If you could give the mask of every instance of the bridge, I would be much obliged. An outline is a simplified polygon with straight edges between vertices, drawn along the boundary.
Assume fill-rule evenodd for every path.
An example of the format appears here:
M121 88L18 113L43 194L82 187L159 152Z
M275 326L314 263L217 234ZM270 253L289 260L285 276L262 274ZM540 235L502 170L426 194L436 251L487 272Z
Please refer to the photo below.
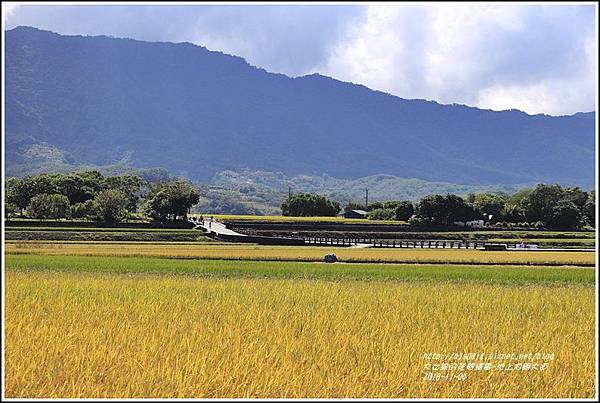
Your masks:
M474 249L482 249L486 246L484 242L475 242L459 240L385 240L369 238L337 238L315 237L297 237L267 236L249 235L237 232L227 227L226 224L208 218L202 221L198 220L189 220L196 225L195 229L201 229L205 230L208 236L215 239L232 242L253 243L272 245L325 246L348 247L360 247L365 248L369 247L380 248L411 248Z
M196 225L195 229L202 229L206 232L208 236L214 239L230 242L253 243L268 245L281 245L304 246L305 244L304 239L300 238L272 237L248 235L237 232L230 229L223 223L208 218L203 220L191 220L189 221Z
M201 220L191 219L191 223L195 224L195 228L205 230L208 236L214 239L230 242L251 243L266 245L311 246L322 246L364 248L399 248L422 249L461 249L484 250L529 251L544 251L595 252L595 249L572 248L566 249L529 248L519 247L515 244L489 243L481 241L459 240L410 240L391 240L371 238L339 238L317 237L296 237L251 235L240 233L229 228L224 223L208 219Z

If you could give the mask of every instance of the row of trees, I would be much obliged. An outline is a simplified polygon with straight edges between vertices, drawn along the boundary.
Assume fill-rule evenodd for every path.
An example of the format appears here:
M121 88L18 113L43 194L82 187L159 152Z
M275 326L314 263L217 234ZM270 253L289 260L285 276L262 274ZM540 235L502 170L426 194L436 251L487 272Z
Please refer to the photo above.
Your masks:
M526 188L512 195L500 192L492 193L469 194L465 199L455 195L433 195L425 197L413 205L410 201L398 201L376 202L369 206L369 219L386 219L407 220L414 225L450 225L457 221L483 220L499 226L514 226L556 228L578 228L595 225L595 191L586 192L577 187L562 187L558 185L539 184L534 188Z
M573 229L595 225L595 191L586 192L577 187L562 187L558 185L539 184L534 188L525 188L512 195L500 192L490 193L470 194L465 198L455 195L430 195L415 203L407 200L375 202L366 207L356 203L349 203L344 207L345 212L356 209L367 210L369 220L398 220L407 221L412 225L447 226L459 221L465 222L480 219L498 226L514 226ZM299 193L285 200L282 205L283 214L291 216L334 216L340 211L339 204L319 195Z
M175 219L180 216L187 220L187 211L200 200L198 190L188 182L180 180L151 183L135 175L111 176L106 177L96 170L66 174L42 174L25 178L8 178L6 182L5 209L7 216L18 213L22 216L43 219L59 219L64 218L87 219L99 222L112 223L123 221L141 209L148 216L158 220Z
M297 193L287 198L281 205L282 214L285 216L335 216L340 211L340 207L339 203L328 199L324 196L306 193Z

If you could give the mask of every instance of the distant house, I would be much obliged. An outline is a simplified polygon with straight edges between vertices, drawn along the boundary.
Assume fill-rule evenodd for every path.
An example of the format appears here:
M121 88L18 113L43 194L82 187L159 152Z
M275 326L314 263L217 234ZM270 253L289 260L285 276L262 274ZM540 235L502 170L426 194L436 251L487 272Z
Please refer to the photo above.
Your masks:
M345 218L353 218L366 219L368 214L368 212L363 210L351 210L347 212L343 212L341 215Z

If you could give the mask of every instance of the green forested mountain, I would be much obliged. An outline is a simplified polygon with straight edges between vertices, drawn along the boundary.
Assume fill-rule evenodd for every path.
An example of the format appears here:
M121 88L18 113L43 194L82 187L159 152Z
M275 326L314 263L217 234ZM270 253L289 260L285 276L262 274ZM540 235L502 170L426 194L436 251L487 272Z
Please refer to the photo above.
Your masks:
M81 166L101 166L164 167L172 173L205 182L221 171L246 169L282 173L289 176L306 175L320 177L326 175L347 180L382 175L431 181L477 185L547 182L588 186L594 183L594 112L557 117L542 115L531 116L516 110L497 112L458 105L442 105L430 101L405 99L319 75L292 78L253 67L240 58L187 43L153 43L106 37L64 36L27 27L19 27L6 32L6 169L8 175Z

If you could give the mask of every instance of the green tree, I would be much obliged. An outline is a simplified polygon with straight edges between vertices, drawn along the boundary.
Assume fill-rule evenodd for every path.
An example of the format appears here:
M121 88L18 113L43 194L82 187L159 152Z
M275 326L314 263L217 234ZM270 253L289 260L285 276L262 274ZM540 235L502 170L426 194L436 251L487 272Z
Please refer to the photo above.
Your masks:
M5 218L7 219L16 214L18 210L15 204L8 202L4 204L5 212Z
M456 221L467 221L477 219L482 216L473 208L473 206L464 201L462 198L456 195L448 194L445 199L445 207L447 210L448 218L447 216L448 224L451 224Z
M35 218L44 219L53 219L66 218L68 214L70 205L69 204L68 198L60 194L44 194L46 193L31 197L31 202L27 209L28 213Z
M479 215L472 206L467 203L460 197L456 195L449 194L445 196L437 195L428 196L424 198L417 204L416 211L417 215L422 219L435 225L450 225L456 221L467 221L475 219L479 217Z
M382 203L382 208L389 209L394 209L403 203L403 201L395 200L387 200Z
M122 176L106 177L106 186L111 189L115 189L124 193L128 201L127 204L127 211L136 212L141 196L142 189L149 184L147 182L138 176L134 175L124 175Z
M485 193L474 195L471 203L475 209L479 214L488 216L492 216L491 222L501 221L506 202L506 198L502 195Z
M339 203L328 199L324 196L306 193L300 193L290 196L282 203L281 208L284 216L335 216L340 210Z
M524 206L524 202L534 190L530 188L525 188L518 191L509 197L507 197L502 212L502 220L508 222L517 223L525 220Z
M371 220L391 220L395 219L395 213L393 209L379 208L378 209L374 209L369 212L368 217Z
M585 206L589 199L589 194L578 187L568 187L564 189L563 200L567 200L572 202L575 204L582 214L585 212Z
M31 197L38 195L45 194L59 194L58 190L55 184L55 181L53 176L49 174L41 174L29 177L25 179L25 181L31 192Z
M54 183L58 192L66 196L72 205L86 202L86 201L94 198L97 194L97 186L93 187L88 184L81 176L75 173L72 173L64 175L58 175L54 177Z
M554 208L565 196L565 192L559 184L553 185L538 184L529 195L521 200L521 205L526 221L530 222L541 221L548 225L552 217Z
M444 196L440 195L431 195L423 198L417 203L416 208L416 213L419 218L423 220L429 220L432 224L443 225L447 224L447 213L444 208L445 201Z
M123 221L127 213L127 209L126 209L128 201L124 193L115 189L107 189L99 192L93 201L93 211L91 218L96 221L109 224L116 223Z
M400 201L397 205L394 210L394 215L396 220L406 221L412 217L415 211L413 203L410 201Z
M6 193L5 198L7 203L10 203L14 205L20 210L20 214L23 215L23 210L27 208L30 203L32 195L31 190L27 183L23 179L15 177L11 177L6 179L5 185Z
M383 202L377 201L370 203L366 209L366 211L371 211L376 209L380 209L384 208Z
M88 200L83 203L77 203L71 206L71 218L78 219L93 217L96 209L94 199Z
M433 226L435 225L432 221L431 219L425 218L415 215L413 215L413 216L409 218L408 223L411 226L420 227Z
M582 215L580 210L576 204L569 200L560 200L553 208L548 220L547 225L550 228L555 228L574 229L579 228L582 224Z
M145 208L148 215L156 219L164 220L167 219L175 219L180 216L187 221L187 215L191 207L199 202L199 193L197 188L188 182L181 180L168 182L161 182L151 186L150 192L147 198Z
M96 195L102 190L106 189L106 179L99 171L95 170L91 170L89 171L84 171L77 174L83 182L83 186L88 187L93 194Z
M595 210L595 190L593 190L588 194L588 199L584 207L584 215L588 225L595 227L595 219L596 215Z
M519 205L515 205L511 203L507 203L504 207L502 213L502 219L507 222L514 223L520 222L525 220L525 216L523 210Z

